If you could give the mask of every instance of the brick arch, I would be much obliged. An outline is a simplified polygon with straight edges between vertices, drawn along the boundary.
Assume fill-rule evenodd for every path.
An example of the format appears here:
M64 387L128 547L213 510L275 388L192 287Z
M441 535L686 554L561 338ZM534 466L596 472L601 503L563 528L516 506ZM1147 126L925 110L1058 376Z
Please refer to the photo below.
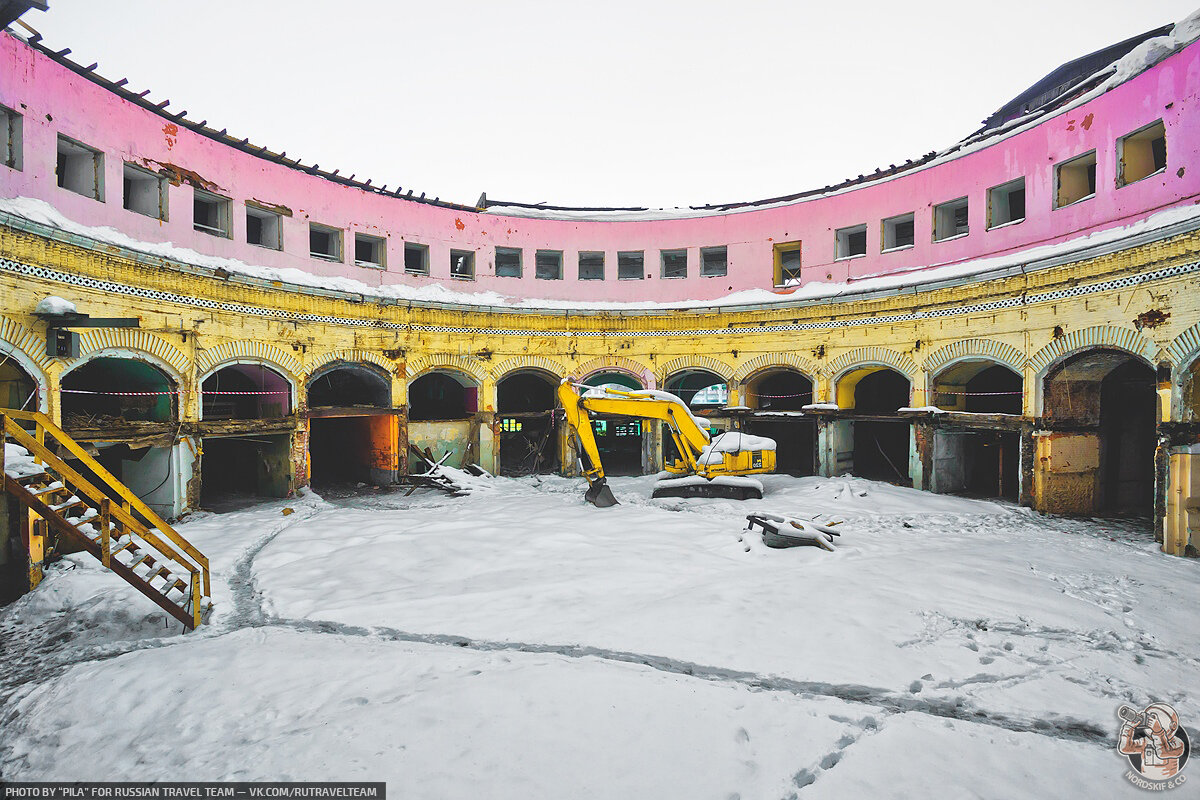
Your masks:
M444 354L431 354L406 362L406 376L409 382L427 372L438 369L446 369L465 373L472 377L476 382L481 384L491 378L491 373L477 360L467 356Z
M1056 363L1066 357L1089 349L1105 347L1121 350L1140 357L1153 365L1157 348L1154 344L1135 329L1118 328L1110 326L1094 326L1074 331L1054 340L1036 353L1030 360L1030 364L1039 376L1043 376Z
M791 352L781 352L759 356L740 364L731 376L731 381L741 382L757 373L773 367L791 368L799 371L815 383L819 370L816 363Z
M1200 357L1200 323L1197 323L1186 330L1174 339L1165 349L1166 355L1175 367L1181 373Z
M320 368L334 361L343 361L353 363L367 362L379 367L388 375L396 374L396 363L379 354L364 350L356 349L342 349L313 355L305 362L303 372L306 377L310 376Z
M704 370L714 373L727 382L731 381L733 374L733 368L717 359L707 356L697 355L675 358L661 365L656 375L656 379L659 385L665 385L667 380L675 373L691 369Z
M175 372L174 378L181 378L186 375L191 362L183 352L162 338L145 330L126 328L99 328L87 330L80 335L80 361L90 360L89 356L108 350L116 349L127 350L148 354L169 367ZM71 369L78 365L72 364Z
M635 375L643 384L654 380L654 372L644 364L629 358L621 356L611 356L596 358L584 363L571 372L570 377L575 381L581 380L594 373L609 370L623 371Z
M226 362L244 359L261 362L274 367L286 377L294 379L303 373L303 366L294 356L271 344L249 340L241 340L225 343L202 352L196 359L197 375L201 377Z
M826 371L831 379L835 379L852 367L872 365L882 365L894 368L915 383L919 368L912 358L905 354L886 348L875 346L854 349L842 354L830 362Z
M991 361L1010 368L1019 374L1022 373L1026 360L1023 354L1016 348L1008 344L989 339L976 338L959 340L930 353L924 360L924 366L927 372L933 375L952 362L974 358Z
M521 356L507 359L495 365L491 371L497 382L498 382L509 374L521 370L536 370L553 375L557 380L566 376L568 371L560 362L543 356Z
M0 340L25 357L43 371L52 370L52 361L45 352L45 339L18 323L6 317L0 316Z

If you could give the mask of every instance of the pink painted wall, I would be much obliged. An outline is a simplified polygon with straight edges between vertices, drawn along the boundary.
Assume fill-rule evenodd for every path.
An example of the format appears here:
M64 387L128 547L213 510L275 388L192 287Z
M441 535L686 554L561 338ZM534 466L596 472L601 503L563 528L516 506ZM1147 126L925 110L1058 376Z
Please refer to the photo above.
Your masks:
M956 159L844 192L778 207L701 217L648 220L564 220L530 219L449 209L347 187L225 146L128 102L7 35L0 35L0 103L24 115L23 170L0 166L0 197L40 197L80 224L111 226L144 241L165 242L262 266L298 268L317 275L350 277L367 283L442 284L465 291L494 291L514 297L609 301L714 299L738 290L773 286L773 242L803 241L803 281L837 281L943 265L1015 251L1137 221L1158 210L1200 201L1200 118L1200 43L1193 44L1146 72L1086 104ZM122 165L124 160L169 163L194 171L232 199L232 239L217 238L192 229L192 187L169 186L169 220L161 222L121 208ZM1115 184L1117 138L1161 118L1167 129L1168 168L1164 172L1119 189ZM106 200L102 203L55 186L56 135L61 133L105 152ZM1098 159L1096 197L1053 211L1054 164L1095 148ZM295 213L283 219L283 252L245 244L245 200L286 206ZM986 231L987 188L1023 176L1026 180L1026 220L1018 224ZM946 242L932 242L932 206L968 195L970 235ZM346 229L343 264L308 257L308 222ZM880 220L915 211L915 247L895 252L880 253ZM352 244L355 231L387 238L387 270L354 266ZM835 261L835 229L867 224L867 256ZM729 267L726 277L699 277L699 247L728 245ZM431 275L426 278L403 274L403 241L429 245ZM494 276L495 246L524 249L524 276L519 279ZM669 280L659 277L659 249L688 249L688 278ZM536 249L563 250L563 281L534 279ZM606 251L605 281L576 281L578 251ZM645 250L646 280L617 280L617 250ZM450 279L451 248L476 251L476 280Z

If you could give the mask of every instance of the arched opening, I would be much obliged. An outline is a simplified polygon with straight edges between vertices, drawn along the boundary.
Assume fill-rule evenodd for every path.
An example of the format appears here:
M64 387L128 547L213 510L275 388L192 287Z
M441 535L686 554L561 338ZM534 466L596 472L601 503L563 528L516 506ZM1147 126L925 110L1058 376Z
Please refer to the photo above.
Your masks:
M388 408L391 404L391 378L375 365L343 362L336 362L317 371L308 381L307 398L309 408L328 407L340 407L344 408L365 407Z
M1196 357L1183 373L1180 397L1181 406L1179 419L1184 422L1200 422L1200 357Z
M665 390L677 396L686 404L692 408L701 411L725 406L728 401L728 383L721 376L708 370L692 369L675 373L668 378L664 386Z
M62 377L62 415L65 427L72 430L88 429L129 422L151 422L168 423L176 419L178 404L177 387L171 377L157 366L136 358L107 356L93 359L73 369Z
M285 497L294 485L290 433L235 423L285 418L291 411L291 384L280 372L257 362L226 365L212 373L201 382L201 407L206 435L202 437L201 458L201 503L204 508L215 511L233 510L245 507L265 497Z
M940 425L932 431L932 463L931 488L937 492L1016 500L1019 494L1020 454L1020 430L967 428L962 425ZM994 415L1021 415L1023 404L1023 380L1020 374L1008 367L986 359L968 359L948 366L933 377L933 392L930 404L947 411ZM1002 421L993 420L992 425L1002 425Z
M850 472L861 477L911 486L909 459L911 444L911 422L896 417L896 411L910 404L911 384L906 376L893 369L883 366L871 365L855 368L845 373L836 381L835 388L839 408L853 411L853 417L832 423L830 430L830 443L836 454L837 472Z
M39 411L39 394L37 382L12 358L0 352L0 407L30 411Z
M813 403L813 382L809 377L794 369L779 366L754 374L746 383L745 396L741 401L754 410L743 424L743 429L750 433L774 439L777 443L776 468L778 472L798 476L814 475L816 471L816 420L803 414L803 406Z
M746 396L742 401L745 405L760 411L785 412L800 412L804 406L813 402L813 385L810 378L797 370L786 368L773 368L758 373L746 382Z
M308 415L310 419L308 444L310 479L314 486L330 488L362 483L377 485L395 483L399 464L399 426L395 411L391 407L391 376L373 364L336 361L322 368L312 375L307 384Z
M248 363L228 365L212 373L201 383L201 396L202 416L203 420L246 420L279 418L291 414L291 388L287 379L280 373L262 364Z
M518 370L505 375L497 382L497 426L499 433L499 467L501 474L514 476L555 472L558 468L558 437L553 412L556 405L556 389L558 381L554 376L535 370Z
M1113 349L1102 348L1075 354L1055 367L1046 375L1043 387L1043 421L1057 432L1039 438L1039 467L1035 483L1044 509L1080 513L1124 513L1149 514L1153 511L1156 435L1156 374L1152 367L1133 355Z
M645 421L627 417L604 415L595 415L592 421L596 442L606 474L614 476L643 475L646 458L645 434L649 432ZM627 373L614 371L593 374L582 381L589 387L602 387L609 386L621 390L634 390L644 388L637 378Z
M448 452L452 454L445 463L453 467L479 463L483 458L481 447L485 435L481 430L481 420L477 413L479 409L479 386L470 374L451 369L439 369L422 374L411 382L408 389L409 413L408 438L411 445L436 462ZM418 473L425 470L425 465L415 458L412 463L413 471Z
M176 381L160 367L135 357L101 356L83 363L63 375L61 382L61 401L63 426L72 437L86 446L105 469L166 519L182 513L185 488L191 476L192 462L190 451L177 440L178 398ZM98 482L94 474L80 461L76 466L86 479Z

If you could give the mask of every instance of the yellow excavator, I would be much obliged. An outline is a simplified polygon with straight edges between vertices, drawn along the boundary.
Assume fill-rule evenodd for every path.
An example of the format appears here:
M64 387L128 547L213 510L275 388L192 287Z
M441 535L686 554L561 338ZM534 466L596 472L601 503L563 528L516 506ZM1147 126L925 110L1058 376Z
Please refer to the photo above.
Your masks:
M597 507L608 507L618 503L607 483L592 425L591 414L606 414L643 419L656 419L667 423L680 457L664 466L667 472L680 476L659 480L652 497L714 497L736 499L762 498L762 484L746 475L774 472L776 462L775 441L735 431L710 437L709 432L676 395L656 390L621 390L611 387L580 387L564 379L558 389L559 400L578 443L581 468L589 484L585 499ZM579 388L587 390L581 396Z

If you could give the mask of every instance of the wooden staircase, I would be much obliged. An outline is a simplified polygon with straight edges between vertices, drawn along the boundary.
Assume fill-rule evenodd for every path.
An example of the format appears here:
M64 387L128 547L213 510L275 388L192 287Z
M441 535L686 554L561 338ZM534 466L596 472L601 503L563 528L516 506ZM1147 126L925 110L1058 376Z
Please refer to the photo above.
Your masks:
M210 565L205 557L44 414L0 408L0 439L16 444L28 451L36 463L22 470L6 464L0 447L0 472L7 465L16 477L4 472L4 490L41 519L34 524L47 527L61 541L74 542L191 630L203 623L211 609ZM78 460L95 476L96 484L85 478L62 457Z

